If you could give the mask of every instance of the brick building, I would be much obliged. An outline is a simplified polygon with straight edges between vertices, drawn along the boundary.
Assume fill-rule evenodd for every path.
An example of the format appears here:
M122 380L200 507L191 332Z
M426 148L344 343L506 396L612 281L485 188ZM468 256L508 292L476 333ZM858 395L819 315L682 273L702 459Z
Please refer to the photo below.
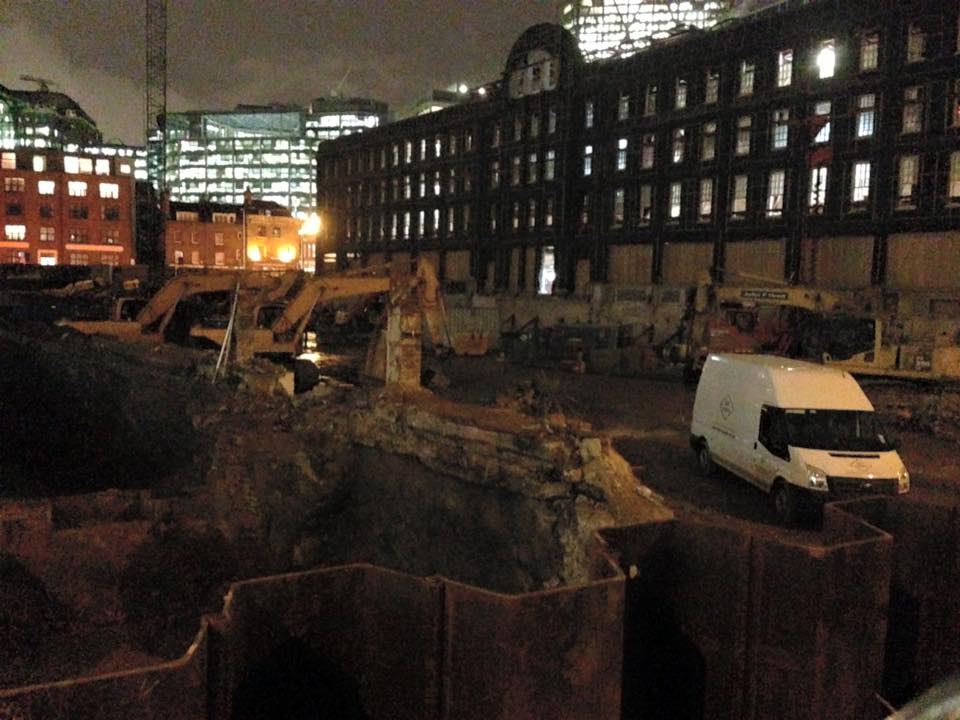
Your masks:
M582 63L571 36L559 26L541 25L524 32L511 51L502 77L462 105L323 144L318 153L319 201L330 243L344 260L368 261L427 252L450 280L475 279L481 288L533 293L557 287L587 293L592 283L688 285L707 274L721 281L753 276L840 288L938 289L960 287L960 63L957 3L944 0L787 0L747 17L664 40L628 58L593 64Z
M3 194L0 246L0 263L94 265L129 265L135 263L134 240L135 203L133 171L125 159L29 148L0 151L0 182Z

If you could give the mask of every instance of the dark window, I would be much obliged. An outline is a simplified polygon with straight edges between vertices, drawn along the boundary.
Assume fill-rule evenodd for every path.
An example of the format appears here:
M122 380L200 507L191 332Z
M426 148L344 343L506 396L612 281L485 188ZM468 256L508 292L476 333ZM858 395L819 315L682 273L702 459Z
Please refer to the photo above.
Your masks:
M115 221L120 219L120 211L118 206L106 206L102 208L102 218L105 220L110 220Z
M18 216L23 214L23 208L21 204L17 203L8 203L6 207L6 215L13 215Z
M74 205L70 207L70 217L76 219L88 219L88 210L87 206L79 205Z
M40 217L45 218L53 218L54 214L52 206L46 205L41 205L39 211Z

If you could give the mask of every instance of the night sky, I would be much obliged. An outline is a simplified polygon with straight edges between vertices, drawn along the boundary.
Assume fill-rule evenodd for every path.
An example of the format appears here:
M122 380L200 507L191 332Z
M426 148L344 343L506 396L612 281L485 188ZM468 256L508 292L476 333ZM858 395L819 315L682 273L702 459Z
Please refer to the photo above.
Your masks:
M229 109L240 103L285 102L303 104L315 97L328 95L339 86L340 94L384 99L396 111L426 96L432 91L462 80L474 85L498 77L511 46L523 30L536 22L557 21L557 0L168 0L168 110ZM0 82L8 87L35 89L36 85L19 80L24 73L49 79L53 88L71 95L96 120L106 139L137 144L143 143L145 2L129 0L0 0Z

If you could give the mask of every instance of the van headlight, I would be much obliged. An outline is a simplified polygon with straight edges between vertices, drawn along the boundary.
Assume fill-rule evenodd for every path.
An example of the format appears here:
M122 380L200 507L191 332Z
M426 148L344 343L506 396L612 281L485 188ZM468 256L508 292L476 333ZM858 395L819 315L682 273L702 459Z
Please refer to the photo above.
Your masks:
M907 493L910 489L910 478L909 473L906 468L902 466L898 473L898 493Z
M809 487L819 490L828 490L827 476L825 471L813 466L808 465L807 468Z

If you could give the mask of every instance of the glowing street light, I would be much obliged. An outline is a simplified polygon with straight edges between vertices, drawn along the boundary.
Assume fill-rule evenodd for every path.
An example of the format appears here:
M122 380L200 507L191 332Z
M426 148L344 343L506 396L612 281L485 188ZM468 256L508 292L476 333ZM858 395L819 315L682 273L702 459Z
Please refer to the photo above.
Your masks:
M308 217L304 219L298 232L299 235L303 237L317 236L320 232L321 228L321 221L319 216L315 213L311 213Z

